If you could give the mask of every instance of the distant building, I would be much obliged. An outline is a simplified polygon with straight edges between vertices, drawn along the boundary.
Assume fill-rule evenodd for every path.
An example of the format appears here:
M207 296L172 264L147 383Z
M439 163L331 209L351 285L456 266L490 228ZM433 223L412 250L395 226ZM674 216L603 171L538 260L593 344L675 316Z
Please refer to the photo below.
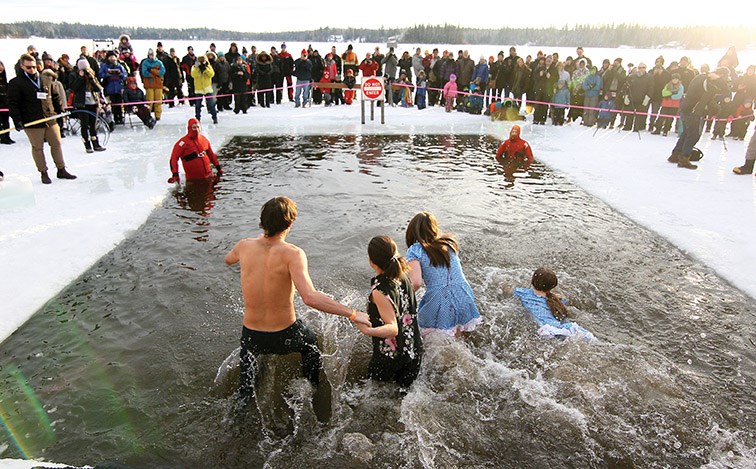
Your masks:
M328 39L328 42L344 42L344 40L343 35L330 35Z

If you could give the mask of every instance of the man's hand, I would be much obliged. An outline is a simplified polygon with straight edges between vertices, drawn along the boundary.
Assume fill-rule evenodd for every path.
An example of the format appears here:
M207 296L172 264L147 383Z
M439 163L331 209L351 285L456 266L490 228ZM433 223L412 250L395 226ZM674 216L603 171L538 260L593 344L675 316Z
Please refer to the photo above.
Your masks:
M222 168L219 164L217 167L216 165L216 171L218 176L220 176L224 173Z
M369 316L365 313L358 310L357 314L353 320L352 320L358 328L362 328L360 326L372 327Z
M180 183L180 178L178 173L173 173L172 177L167 180L169 181L166 181L170 184L175 183Z

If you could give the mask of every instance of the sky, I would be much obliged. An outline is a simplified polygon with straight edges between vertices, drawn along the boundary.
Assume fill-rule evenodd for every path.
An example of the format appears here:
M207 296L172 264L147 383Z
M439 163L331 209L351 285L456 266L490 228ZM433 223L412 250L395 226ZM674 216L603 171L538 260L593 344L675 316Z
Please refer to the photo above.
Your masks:
M335 2L333 7L305 0L288 0L280 2L256 2L245 5L233 0L136 0L120 1L100 0L94 9L89 2L73 8L70 2L38 0L31 9L28 0L3 0L1 23L33 20L76 23L175 28L205 27L245 32L273 32L317 29L323 27L335 27L390 28L411 26L415 24L449 24L479 28L567 26L578 24L616 24L625 23L658 26L711 25L747 25L752 16L736 14L752 9L750 0L728 1L726 8L696 7L678 2L660 2L656 0L637 0L611 8L599 7L597 3L571 4L562 0L540 0L537 11L530 11L513 3L485 0L475 2L476 8L469 8L463 3L456 3L463 8L456 12L447 5L419 10L413 3L407 11L398 7L389 13L386 9L387 4L372 2ZM112 4L115 9L109 14L108 4ZM375 12L367 15L362 12Z

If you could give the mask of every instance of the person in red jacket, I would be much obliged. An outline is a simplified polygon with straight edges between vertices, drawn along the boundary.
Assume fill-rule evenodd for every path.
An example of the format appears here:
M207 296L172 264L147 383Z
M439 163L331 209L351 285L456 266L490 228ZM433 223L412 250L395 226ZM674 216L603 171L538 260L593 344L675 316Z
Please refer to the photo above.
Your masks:
M188 120L187 129L187 134L180 139L174 146L170 160L170 168L172 173L172 177L168 179L168 183L173 183L180 182L178 170L178 160L181 159L187 181L188 180L207 179L214 177L211 167L211 162L215 167L219 177L223 172L218 159L207 138L200 133L201 129L200 123L195 117Z
M511 130L509 139L505 140L499 147L496 153L496 159L503 159L507 162L517 163L518 165L522 165L523 169L527 169L534 160L533 154L530 145L520 137L520 126L514 125Z

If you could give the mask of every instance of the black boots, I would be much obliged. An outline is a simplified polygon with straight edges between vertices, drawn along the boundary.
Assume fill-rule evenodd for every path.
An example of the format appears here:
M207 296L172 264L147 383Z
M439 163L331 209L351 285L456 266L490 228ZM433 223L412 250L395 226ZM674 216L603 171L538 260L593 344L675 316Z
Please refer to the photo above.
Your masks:
M104 151L107 149L99 145L98 137L92 137L92 146L93 150L99 152Z
M49 176L46 171L42 172L41 173L41 182L44 184L51 184L52 182Z
M101 152L107 149L101 146L100 145L97 137L90 137L90 140L84 140L85 149L87 153L92 153L96 151Z
M67 179L72 180L77 178L78 177L67 172L68 171L64 168L60 168L57 172L57 178L60 179ZM51 181L47 175L47 173L43 173L43 184L44 182L44 178L47 177L47 181L48 185Z
M744 165L742 166L733 168L733 173L743 175L748 174L752 174L755 160L746 160Z
M15 141L10 138L9 134L6 133L1 136L0 137L0 144L8 144L8 145L16 143Z

